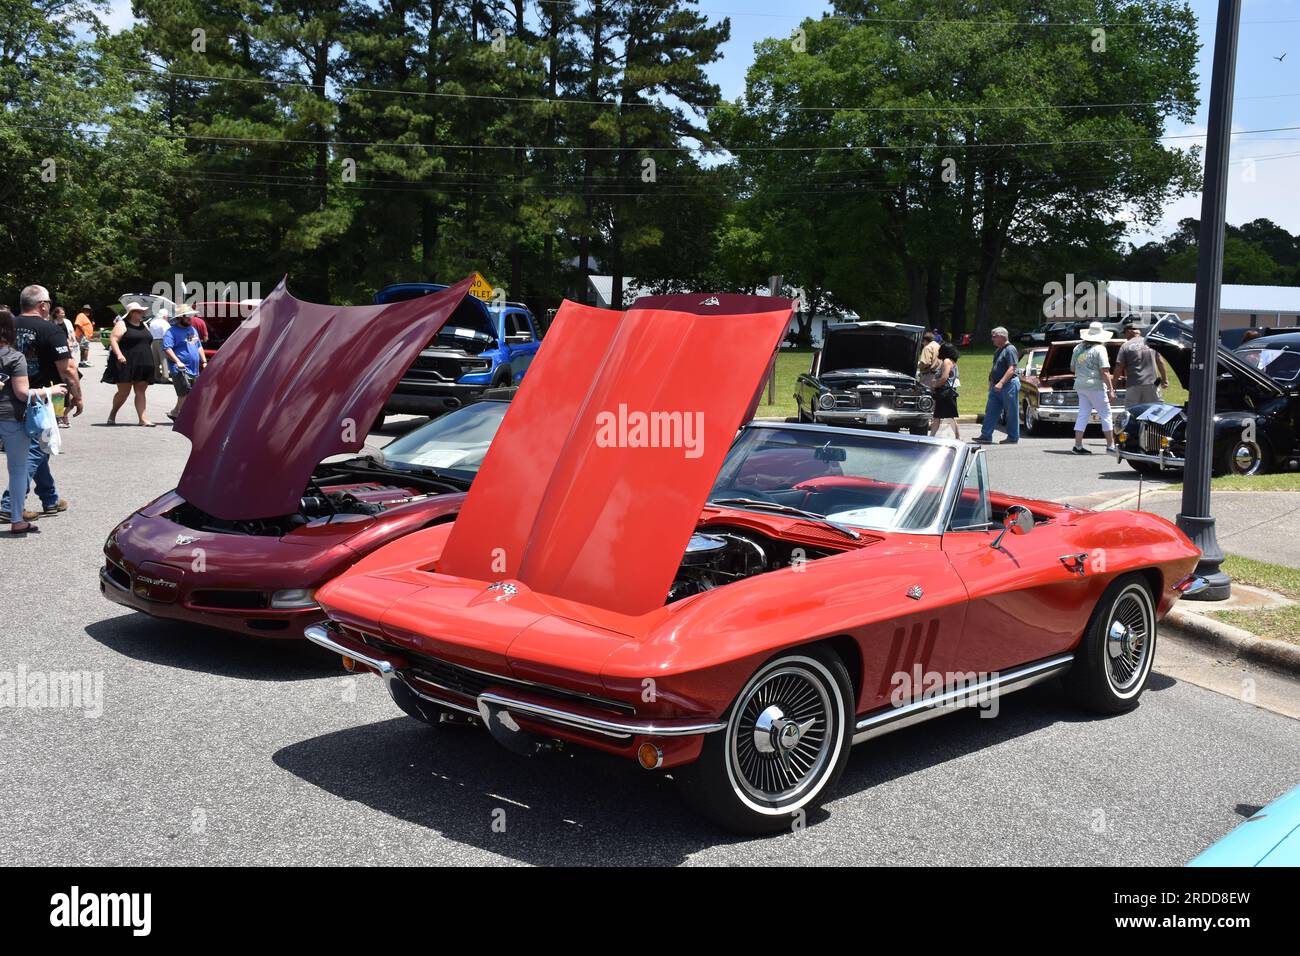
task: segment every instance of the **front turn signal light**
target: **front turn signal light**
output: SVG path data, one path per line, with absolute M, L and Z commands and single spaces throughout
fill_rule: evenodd
M 662 765 L 663 759 L 663 754 L 659 747 L 646 741 L 637 748 L 637 755 L 638 763 L 645 769 L 649 770 L 656 769 Z

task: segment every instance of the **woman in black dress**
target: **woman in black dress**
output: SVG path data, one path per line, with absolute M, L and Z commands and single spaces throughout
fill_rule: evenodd
M 935 403 L 930 431 L 930 435 L 937 435 L 942 427 L 947 426 L 951 428 L 954 438 L 961 439 L 957 421 L 958 410 L 957 405 L 958 394 L 956 389 L 959 384 L 957 365 L 960 354 L 954 346 L 945 340 L 941 346 L 938 354 L 939 364 L 936 374 L 934 391 Z
M 154 427 L 155 423 L 149 421 L 146 415 L 146 389 L 153 382 L 156 372 L 152 348 L 153 337 L 144 321 L 146 309 L 141 303 L 131 303 L 112 331 L 109 344 L 110 356 L 102 381 L 118 386 L 108 419 L 108 424 L 115 424 L 116 415 L 132 391 L 135 395 L 134 405 L 141 426 Z

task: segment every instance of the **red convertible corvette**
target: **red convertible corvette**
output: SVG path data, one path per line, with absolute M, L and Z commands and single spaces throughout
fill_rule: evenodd
M 854 743 L 1060 674 L 1071 697 L 1090 710 L 1112 714 L 1135 706 L 1153 663 L 1157 622 L 1197 580 L 1190 575 L 1199 553 L 1174 525 L 1150 513 L 1088 511 L 990 492 L 983 449 L 956 441 L 809 425 L 746 422 L 791 312 L 786 299 L 696 295 L 641 299 L 625 314 L 565 302 L 454 523 L 414 533 L 368 556 L 317 594 L 330 622 L 307 629 L 308 638 L 342 655 L 347 669 L 377 672 L 402 710 L 432 724 L 449 715 L 473 715 L 505 746 L 526 753 L 561 742 L 598 748 L 671 773 L 688 801 L 709 817 L 741 833 L 777 830 L 830 793 Z
M 467 299 L 469 279 L 438 294 L 388 306 L 341 307 L 296 301 L 282 284 L 218 351 L 182 410 L 176 429 L 189 437 L 193 447 L 178 486 L 120 522 L 107 539 L 99 586 L 108 599 L 157 617 L 210 625 L 248 635 L 300 639 L 305 626 L 324 618 L 314 598 L 314 589 L 381 545 L 454 516 L 507 406 L 502 399 L 466 406 L 412 431 L 385 448 L 338 461 L 325 458 L 362 449 L 366 431 L 399 378 L 423 347 Z

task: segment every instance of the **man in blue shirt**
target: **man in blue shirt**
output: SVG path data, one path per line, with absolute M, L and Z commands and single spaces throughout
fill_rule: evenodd
M 202 350 L 199 335 L 192 322 L 195 311 L 184 305 L 177 309 L 174 324 L 167 330 L 162 339 L 163 351 L 167 361 L 172 383 L 177 395 L 175 407 L 167 413 L 169 419 L 176 420 L 197 376 L 206 365 L 206 358 Z
M 1016 374 L 1018 355 L 1014 346 L 1010 344 L 1007 330 L 1003 326 L 992 329 L 992 339 L 995 349 L 995 353 L 989 377 L 989 389 L 981 433 L 974 441 L 983 444 L 992 444 L 993 433 L 1001 417 L 1005 417 L 1007 438 L 1001 444 L 1016 444 L 1019 437 L 1019 416 L 1018 411 L 1019 380 Z

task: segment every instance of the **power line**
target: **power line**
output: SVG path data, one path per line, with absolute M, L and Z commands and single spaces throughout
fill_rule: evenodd
M 330 84 L 331 90 L 340 93 L 357 93 L 414 97 L 531 104 L 550 107 L 575 106 L 629 109 L 653 109 L 675 112 L 671 105 L 655 102 L 600 100 L 567 97 L 559 98 L 461 92 L 408 90 L 335 84 Z M 1053 110 L 1080 110 L 1162 106 L 1169 105 L 1167 100 L 1101 103 L 1041 104 L 932 104 L 912 106 L 781 106 L 782 110 L 789 112 L 854 112 L 877 113 L 912 112 L 1003 112 Z M 239 83 L 296 87 L 314 91 L 319 85 L 292 78 L 220 76 L 171 70 L 164 64 L 153 64 L 160 69 L 122 66 L 122 71 L 133 75 L 183 79 L 206 83 Z M 1300 96 L 1300 92 L 1236 98 L 1242 100 L 1289 98 Z M 62 62 L 83 63 L 79 58 L 64 58 Z M 61 62 L 60 58 L 43 58 L 42 62 Z
M 660 196 L 673 198 L 714 197 L 728 194 L 725 186 L 707 190 L 690 181 L 647 184 L 644 189 L 634 190 L 614 186 L 585 190 L 580 183 L 551 183 L 552 187 L 566 186 L 570 188 L 547 188 L 547 183 L 432 183 L 375 178 L 348 183 L 306 175 L 244 173 L 207 170 L 190 170 L 164 174 L 175 180 L 233 186 L 295 187 L 305 192 L 317 192 L 322 185 L 347 191 L 439 193 L 448 196 L 489 196 L 526 195 L 549 197 L 585 195 L 595 199 L 628 197 L 653 198 Z M 852 182 L 802 184 L 796 189 L 761 190 L 762 196 L 808 196 L 895 192 L 900 189 L 928 185 L 915 180 L 904 180 L 887 185 L 870 178 L 860 178 Z M 1114 171 L 1096 170 L 1065 174 L 1045 174 L 1026 179 L 1022 185 L 1048 183 L 1074 184 L 1114 178 Z M 1238 165 L 1300 156 L 1300 150 L 1235 160 L 1232 164 Z
M 1166 100 L 1102 103 L 1050 104 L 935 104 L 920 106 L 786 106 L 781 108 L 790 112 L 912 112 L 1074 110 L 1140 107 L 1168 105 Z M 531 97 L 457 92 L 388 89 L 334 84 L 331 89 L 340 93 L 357 93 L 521 103 L 545 105 L 549 107 L 572 106 L 590 106 L 628 108 L 673 109 L 668 105 L 650 102 L 599 100 L 572 98 Z M 245 77 L 225 77 L 183 72 L 166 69 L 160 71 L 141 68 L 123 68 L 124 72 L 161 77 L 176 77 L 209 83 L 228 82 L 291 86 L 315 90 L 318 85 L 299 80 Z
M 264 137 L 247 137 L 137 130 L 120 130 L 129 133 L 159 138 L 213 142 L 248 143 L 283 145 L 318 145 L 383 149 L 409 149 L 514 151 L 617 152 L 644 154 L 659 152 L 722 152 L 835 153 L 1008 148 L 1078 145 L 1105 145 L 1172 140 L 1204 139 L 1206 134 L 1178 134 L 1155 136 L 1001 142 L 881 144 L 862 145 L 850 143 L 832 146 L 731 146 L 718 144 L 710 147 L 678 145 L 612 146 L 586 146 L 543 144 L 480 144 L 421 143 Z M 114 131 L 110 128 L 45 126 L 32 124 L 7 124 L 0 121 L 0 127 L 111 136 Z M 1300 130 L 1300 125 L 1235 131 L 1231 135 L 1236 136 Z
M 517 103 L 562 107 L 570 106 L 673 110 L 671 105 L 655 102 L 620 101 L 565 97 L 559 98 L 459 92 L 391 89 L 330 83 L 331 91 L 343 94 L 359 93 L 410 97 Z M 787 112 L 854 112 L 877 113 L 912 112 L 1003 112 L 1053 110 L 1078 110 L 1166 106 L 1167 100 L 1099 103 L 1035 104 L 934 104 L 911 106 L 781 106 Z M 238 83 L 295 87 L 315 91 L 319 85 L 292 78 L 223 76 L 172 70 L 164 64 L 155 64 L 159 69 L 121 66 L 124 73 L 163 79 L 176 78 L 204 83 Z M 1298 92 L 1257 98 L 1276 98 L 1300 96 Z M 47 58 L 43 62 L 58 62 L 57 58 Z M 70 58 L 67 62 L 85 62 Z
M 775 18 L 817 22 L 828 21 L 844 22 L 856 25 L 936 25 L 965 24 L 984 26 L 1015 26 L 1061 28 L 1092 28 L 1096 27 L 1113 28 L 1135 28 L 1148 24 L 1119 21 L 1084 20 L 1074 21 L 1001 20 L 981 20 L 965 18 L 946 18 L 940 17 L 906 18 L 877 16 L 867 17 L 854 17 L 825 13 L 820 18 L 806 15 L 749 11 L 716 10 L 700 7 L 691 11 L 711 16 Z M 1299 19 L 1271 19 L 1264 20 L 1241 21 L 1241 26 L 1259 24 L 1263 25 L 1297 23 Z M 534 0 L 539 6 L 545 4 L 560 6 L 578 7 L 580 0 Z

